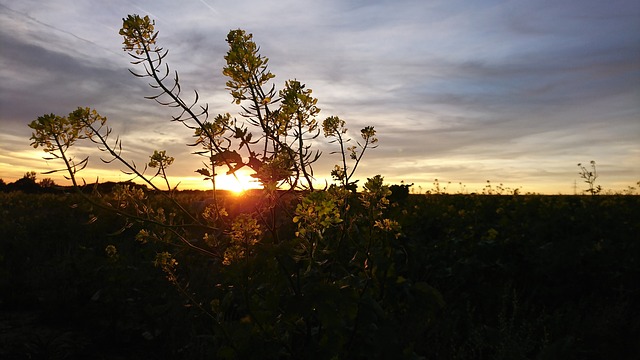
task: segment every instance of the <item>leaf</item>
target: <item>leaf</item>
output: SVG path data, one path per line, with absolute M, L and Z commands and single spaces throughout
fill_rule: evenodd
M 207 177 L 211 177 L 211 175 L 208 169 L 204 168 L 202 168 L 195 171 L 196 172 L 202 175 Z
M 225 150 L 215 154 L 211 157 L 211 161 L 215 163 L 242 164 L 242 158 L 240 154 L 236 151 Z

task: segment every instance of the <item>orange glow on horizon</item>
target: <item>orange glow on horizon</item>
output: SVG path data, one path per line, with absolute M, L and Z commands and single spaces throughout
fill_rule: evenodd
M 44 162 L 33 153 L 24 152 L 20 158 L 21 162 L 17 165 L 11 163 L 11 158 L 5 154 L 0 154 L 0 178 L 6 183 L 12 183 L 23 177 L 26 172 L 36 171 L 38 181 L 50 177 L 57 185 L 70 186 L 72 182 L 64 178 L 65 172 L 60 172 L 49 174 L 42 174 L 56 168 L 58 164 L 52 162 Z M 581 182 L 577 182 L 574 190 L 574 180 L 559 182 L 555 179 L 530 181 L 521 178 L 512 182 L 505 182 L 505 187 L 510 187 L 511 191 L 504 192 L 509 193 L 518 188 L 520 194 L 533 193 L 550 195 L 565 194 L 582 194 L 584 187 Z M 216 189 L 230 191 L 236 194 L 241 194 L 245 191 L 253 189 L 259 189 L 263 186 L 254 178 L 250 176 L 250 172 L 242 169 L 237 172 L 235 176 L 222 173 L 216 176 Z M 80 173 L 77 180 L 80 185 L 85 184 L 112 182 L 122 182 L 130 180 L 139 184 L 145 184 L 141 179 L 134 179 L 130 176 L 117 171 L 89 167 Z M 176 186 L 178 190 L 213 190 L 213 184 L 199 175 L 191 176 L 169 176 L 169 184 L 172 188 Z M 457 181 L 449 182 L 441 177 L 440 182 L 441 187 L 446 187 L 446 192 L 451 194 L 460 193 L 481 193 L 487 182 L 463 181 L 460 186 Z M 627 182 L 619 180 L 611 180 L 607 183 L 601 183 L 606 193 L 613 193 L 625 191 L 630 186 L 636 186 L 635 182 Z M 415 182 L 410 190 L 415 193 L 425 193 L 435 187 L 432 182 Z M 384 181 L 386 185 L 398 184 L 403 180 L 407 183 L 404 177 L 392 176 L 384 176 Z M 157 178 L 152 181 L 160 190 L 166 190 L 166 185 L 163 179 Z M 325 185 L 323 179 L 318 179 L 317 188 L 321 190 Z M 493 187 L 499 185 L 500 181 L 491 181 Z M 363 184 L 366 179 L 361 179 L 359 184 Z
M 258 181 L 245 172 L 238 171 L 235 175 L 220 174 L 215 177 L 215 188 L 218 190 L 227 190 L 237 194 L 239 194 L 247 190 L 254 189 L 258 189 L 262 187 Z M 169 180 L 175 183 L 180 182 L 179 190 L 211 190 L 213 186 L 212 182 L 199 177 L 177 177 Z

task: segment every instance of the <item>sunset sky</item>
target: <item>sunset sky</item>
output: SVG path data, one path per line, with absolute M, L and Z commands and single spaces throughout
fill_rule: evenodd
M 357 174 L 363 179 L 380 173 L 388 184 L 404 181 L 428 191 L 436 178 L 451 191 L 481 191 L 487 180 L 526 192 L 574 194 L 574 182 L 584 190 L 576 164 L 596 160 L 602 188 L 620 191 L 640 181 L 640 1 L 597 0 L 377 1 L 353 0 L 306 1 L 122 0 L 98 1 L 80 0 L 0 1 L 0 176 L 6 183 L 14 181 L 30 170 L 41 172 L 61 167 L 61 163 L 42 161 L 43 151 L 29 147 L 31 131 L 26 125 L 43 114 L 66 115 L 79 106 L 94 108 L 104 115 L 124 143 L 125 155 L 139 164 L 147 162 L 154 149 L 165 150 L 177 159 L 170 169 L 173 183 L 180 181 L 182 189 L 206 186 L 195 172 L 202 162 L 185 144 L 192 142 L 192 132 L 169 119 L 177 113 L 143 97 L 154 94 L 145 81 L 129 75 L 130 59 L 122 49 L 122 37 L 117 34 L 127 14 L 149 15 L 156 23 L 159 45 L 170 50 L 166 62 L 179 73 L 184 95 L 197 90 L 213 114 L 229 112 L 235 116 L 240 109 L 232 103 L 222 73 L 228 30 L 240 28 L 250 32 L 269 62 L 278 90 L 286 80 L 295 78 L 311 88 L 320 108 L 319 121 L 333 114 L 345 120 L 354 137 L 364 125 L 377 128 L 380 146 L 367 154 Z M 127 179 L 118 166 L 101 164 L 99 153 L 84 144 L 73 151 L 79 157 L 90 155 L 89 166 L 81 174 L 88 182 Z M 336 149 L 323 140 L 318 146 L 324 156 L 314 169 L 318 178 L 323 179 L 339 158 L 329 153 Z M 38 175 L 63 183 L 62 175 Z

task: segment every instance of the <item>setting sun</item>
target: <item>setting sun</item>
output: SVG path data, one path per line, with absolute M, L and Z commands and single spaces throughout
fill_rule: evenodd
M 218 175 L 216 178 L 216 189 L 227 190 L 231 191 L 234 193 L 239 194 L 247 190 L 252 189 L 256 189 L 261 187 L 259 182 L 248 174 L 243 172 L 238 171 L 235 175 Z

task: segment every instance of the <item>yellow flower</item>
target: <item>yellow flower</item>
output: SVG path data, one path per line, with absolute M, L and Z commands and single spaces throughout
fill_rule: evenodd
M 114 259 L 117 257 L 117 248 L 113 245 L 109 244 L 111 245 L 107 245 L 105 249 L 105 252 L 109 258 Z

